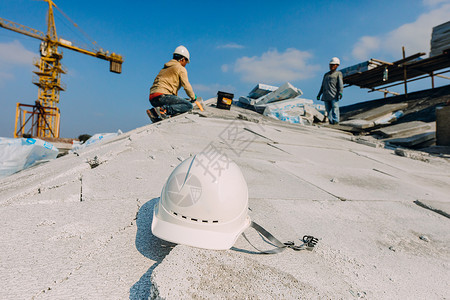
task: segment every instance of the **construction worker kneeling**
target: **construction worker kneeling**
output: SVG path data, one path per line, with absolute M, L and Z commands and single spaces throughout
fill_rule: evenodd
M 174 116 L 192 110 L 193 106 L 191 102 L 195 102 L 197 98 L 189 82 L 186 66 L 190 61 L 190 55 L 186 47 L 180 45 L 175 50 L 173 54 L 173 59 L 166 63 L 163 68 L 156 77 L 150 90 L 149 100 L 153 108 L 146 111 L 153 123 L 171 116 Z M 191 100 L 189 101 L 178 96 L 178 91 L 182 86 Z

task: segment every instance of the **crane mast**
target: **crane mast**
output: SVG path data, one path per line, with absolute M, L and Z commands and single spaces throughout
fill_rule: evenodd
M 40 49 L 40 58 L 33 64 L 39 69 L 34 72 L 38 78 L 33 78 L 33 83 L 38 86 L 38 96 L 35 105 L 28 105 L 17 103 L 16 114 L 16 120 L 14 137 L 19 137 L 27 134 L 31 136 L 46 138 L 59 138 L 60 124 L 60 112 L 58 107 L 60 92 L 66 90 L 61 81 L 61 74 L 67 73 L 61 64 L 62 52 L 58 52 L 58 47 L 61 47 L 106 60 L 110 61 L 110 72 L 121 73 L 121 66 L 123 59 L 121 55 L 101 50 L 95 52 L 74 46 L 71 42 L 63 39 L 58 39 L 55 23 L 53 9 L 57 5 L 51 0 L 42 0 L 48 3 L 47 30 L 46 34 L 40 31 L 5 19 L 0 18 L 0 27 L 7 29 L 41 40 Z M 25 127 L 31 120 L 31 128 L 26 132 Z

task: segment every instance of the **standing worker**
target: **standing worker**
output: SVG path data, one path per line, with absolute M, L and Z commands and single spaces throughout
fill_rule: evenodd
M 330 71 L 324 74 L 324 75 L 321 87 L 317 96 L 317 100 L 321 100 L 324 101 L 325 107 L 328 117 L 330 124 L 339 124 L 339 108 L 338 101 L 342 99 L 343 93 L 343 76 L 341 72 L 336 70 L 340 64 L 340 59 L 334 56 L 329 63 L 329 67 Z
M 190 55 L 186 47 L 180 45 L 175 50 L 173 54 L 173 59 L 166 63 L 163 68 L 156 77 L 150 90 L 149 100 L 153 108 L 146 111 L 147 113 L 152 121 L 152 122 L 156 122 L 171 116 L 177 115 L 188 111 L 193 108 L 192 102 L 194 102 L 197 98 L 188 80 L 188 75 L 185 67 L 189 63 Z M 182 98 L 177 96 L 178 90 L 183 87 L 191 102 Z

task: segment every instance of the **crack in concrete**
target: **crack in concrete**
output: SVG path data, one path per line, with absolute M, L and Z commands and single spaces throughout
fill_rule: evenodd
M 277 142 L 267 137 L 252 130 L 245 127 L 243 129 L 254 134 L 258 136 L 266 139 L 272 142 L 276 143 Z
M 82 187 L 83 187 L 82 182 L 82 176 L 81 174 L 79 178 L 80 182 L 80 202 L 84 201 L 83 200 L 83 198 Z
M 430 210 L 443 216 L 450 219 L 450 214 L 449 214 L 446 212 L 439 209 L 433 208 L 433 207 L 426 204 L 418 200 L 412 202 L 419 206 L 426 209 Z
M 373 168 L 372 170 L 388 176 L 395 178 L 397 178 L 397 177 L 383 171 Z
M 326 193 L 339 200 L 343 201 L 347 201 L 348 200 L 344 198 L 339 196 L 335 195 L 332 193 L 324 189 L 319 186 L 312 183 L 306 180 L 305 180 L 294 173 L 279 166 L 280 165 L 275 164 L 277 168 L 281 169 L 283 171 L 288 172 L 292 175 L 300 180 L 305 182 L 313 186 Z
M 281 151 L 290 155 L 292 155 L 292 154 L 274 145 L 270 143 L 268 143 L 266 144 L 272 147 Z

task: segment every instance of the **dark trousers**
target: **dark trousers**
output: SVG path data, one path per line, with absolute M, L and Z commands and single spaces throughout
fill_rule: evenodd
M 177 96 L 173 95 L 162 95 L 157 97 L 150 100 L 150 103 L 155 107 L 162 107 L 167 110 L 167 115 L 171 115 L 171 116 L 180 114 L 192 110 L 193 106 L 189 101 Z

